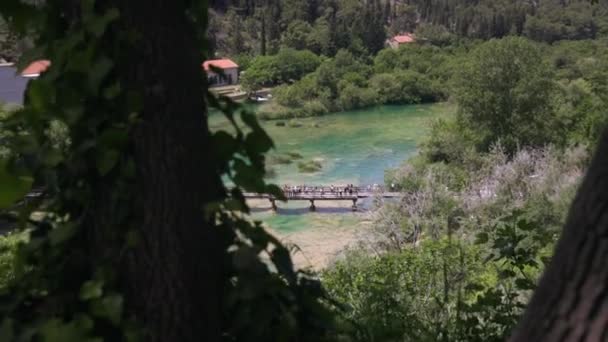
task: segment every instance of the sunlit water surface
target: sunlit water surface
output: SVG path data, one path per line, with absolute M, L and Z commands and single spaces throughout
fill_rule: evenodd
M 302 155 L 304 161 L 315 160 L 322 162 L 322 170 L 315 173 L 303 173 L 298 170 L 297 161 L 288 165 L 272 165 L 275 176 L 267 180 L 280 185 L 287 184 L 298 185 L 302 184 L 319 185 L 362 184 L 384 183 L 384 171 L 399 165 L 416 153 L 416 146 L 428 132 L 431 121 L 453 110 L 451 106 L 444 104 L 433 105 L 381 106 L 363 110 L 351 111 L 311 118 L 297 119 L 301 127 L 277 126 L 277 121 L 263 122 L 263 126 L 275 142 L 276 149 L 273 153 L 297 152 Z M 279 213 L 272 213 L 268 201 L 251 201 L 254 219 L 263 221 L 274 230 L 284 234 L 299 232 L 303 230 L 316 230 L 355 228 L 365 223 L 365 213 L 351 213 L 350 207 L 352 203 L 346 201 L 340 202 L 316 203 L 317 211 L 313 213 L 308 211 L 308 202 L 279 203 Z M 227 129 L 228 123 L 218 114 L 211 114 L 210 125 L 212 129 Z M 359 204 L 363 210 L 370 205 L 370 200 Z

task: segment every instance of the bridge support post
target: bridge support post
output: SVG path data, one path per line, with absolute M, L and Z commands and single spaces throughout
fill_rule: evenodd
M 353 203 L 352 207 L 352 211 L 355 212 L 357 211 L 357 199 L 355 198 L 351 200 L 353 201 Z
M 316 211 L 316 208 L 314 204 L 314 200 L 310 199 L 312 200 L 308 200 L 310 201 L 310 211 L 314 211 L 312 212 Z
M 271 206 L 273 211 L 276 212 L 278 209 L 276 204 L 276 200 L 272 198 L 270 198 Z

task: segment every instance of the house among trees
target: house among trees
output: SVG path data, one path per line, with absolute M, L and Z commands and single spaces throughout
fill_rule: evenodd
M 51 62 L 47 60 L 40 60 L 33 62 L 29 65 L 19 74 L 17 68 L 11 63 L 0 63 L 0 103 L 11 104 L 15 104 L 19 105 L 23 104 L 24 95 L 29 79 L 36 78 L 50 66 Z
M 413 43 L 416 41 L 414 34 L 410 33 L 405 33 L 403 34 L 397 35 L 388 40 L 388 44 L 391 48 L 396 49 L 403 45 Z
M 239 66 L 233 61 L 229 59 L 226 58 L 222 59 L 208 60 L 203 63 L 203 67 L 207 75 L 208 83 L 210 87 L 219 86 L 224 86 L 238 84 L 238 70 Z M 224 74 L 219 74 L 215 72 L 212 68 L 220 69 Z
M 0 66 L 0 104 L 22 104 L 24 94 L 28 81 L 28 79 L 21 77 L 17 72 L 17 68 L 11 63 L 2 63 Z

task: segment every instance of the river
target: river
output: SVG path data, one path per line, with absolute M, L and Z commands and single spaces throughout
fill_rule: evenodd
M 301 154 L 303 161 L 315 160 L 321 164 L 321 170 L 313 173 L 299 172 L 297 160 L 290 164 L 277 164 L 272 166 L 274 176 L 267 180 L 276 184 L 340 185 L 345 184 L 383 184 L 385 170 L 399 165 L 416 153 L 416 146 L 426 135 L 432 120 L 453 110 L 452 106 L 445 104 L 432 105 L 380 106 L 362 110 L 343 112 L 319 117 L 296 119 L 299 127 L 277 126 L 277 121 L 263 122 L 263 126 L 275 142 L 276 148 L 271 154 L 280 155 L 290 152 Z M 272 213 L 268 201 L 250 201 L 254 219 L 264 221 L 267 226 L 278 235 L 299 246 L 304 252 L 299 261 L 301 265 L 324 266 L 332 255 L 353 239 L 355 233 L 370 225 L 365 209 L 370 201 L 362 203 L 362 212 L 351 213 L 351 201 L 325 203 L 317 203 L 317 212 L 308 212 L 308 202 L 279 203 L 279 213 Z M 210 115 L 210 127 L 214 130 L 229 127 L 220 115 Z

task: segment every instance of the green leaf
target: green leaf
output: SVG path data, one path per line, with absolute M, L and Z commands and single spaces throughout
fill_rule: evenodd
M 91 69 L 91 72 L 88 74 L 89 78 L 88 80 L 89 88 L 93 93 L 97 93 L 100 87 L 102 82 L 108 74 L 112 69 L 114 65 L 113 61 L 106 57 L 102 57 L 97 61 L 95 62 Z
M 47 110 L 49 105 L 52 101 L 52 97 L 54 96 L 54 88 L 48 82 L 40 78 L 30 82 L 27 92 L 27 97 L 26 101 L 28 101 L 32 108 L 39 112 L 43 112 Z
M 279 200 L 286 201 L 287 199 L 284 194 L 281 188 L 275 184 L 271 184 L 266 186 L 266 188 L 265 192 L 273 196 L 277 199 Z
M 22 54 L 19 59 L 16 65 L 18 72 L 21 72 L 33 62 L 37 60 L 40 60 L 46 57 L 45 54 L 45 49 L 41 47 L 37 47 L 35 48 L 29 49 Z
M 9 342 L 14 341 L 13 322 L 10 318 L 4 318 L 0 327 L 0 342 Z
M 91 310 L 92 314 L 98 317 L 107 319 L 114 324 L 117 325 L 119 324 L 122 318 L 123 302 L 123 297 L 117 294 L 111 294 L 102 298 L 94 300 L 91 304 Z
M 51 245 L 56 246 L 70 239 L 75 233 L 77 228 L 74 223 L 68 222 L 60 225 L 54 229 L 49 233 L 49 237 Z
M 257 265 L 259 261 L 258 255 L 255 249 L 248 246 L 243 246 L 234 252 L 233 257 L 233 264 L 237 270 L 250 272 L 257 269 Z
M 103 131 L 100 135 L 98 139 L 98 146 L 101 147 L 115 149 L 121 149 L 127 144 L 128 140 L 128 133 L 126 129 L 116 128 L 110 128 Z
M 93 326 L 90 318 L 79 318 L 72 321 L 65 322 L 59 319 L 50 319 L 43 323 L 39 329 L 39 333 L 42 341 L 55 342 L 55 341 L 70 342 L 90 341 L 87 336 Z
M 107 11 L 105 15 L 101 16 L 95 16 L 89 20 L 88 25 L 88 29 L 91 33 L 97 37 L 101 37 L 104 33 L 106 31 L 107 27 L 111 22 L 115 20 L 120 16 L 120 12 L 116 8 L 112 8 Z
M 98 155 L 96 163 L 98 171 L 101 176 L 104 176 L 115 167 L 119 159 L 120 155 L 118 151 L 110 149 L 111 150 L 102 150 Z
M 271 258 L 272 261 L 275 265 L 280 273 L 287 277 L 287 280 L 292 284 L 295 280 L 295 276 L 293 264 L 289 252 L 285 247 L 279 246 L 272 251 Z
M 0 209 L 4 209 L 10 207 L 17 201 L 23 198 L 31 188 L 33 181 L 32 177 L 22 176 L 18 176 L 11 174 L 7 168 L 8 166 L 6 161 L 0 160 Z
M 515 284 L 519 289 L 526 290 L 531 290 L 535 288 L 535 284 L 529 280 L 524 278 L 519 278 L 515 280 Z
M 101 281 L 91 280 L 86 282 L 81 286 L 80 293 L 80 299 L 84 301 L 101 297 L 103 293 L 103 284 Z
M 469 291 L 476 292 L 484 290 L 485 287 L 482 285 L 475 283 L 471 283 L 466 286 L 465 289 Z
M 111 100 L 115 98 L 119 95 L 120 95 L 122 89 L 120 84 L 121 83 L 117 82 L 112 85 L 108 87 L 106 87 L 103 91 L 103 95 L 105 99 Z
M 29 134 L 22 134 L 15 137 L 14 142 L 15 150 L 23 154 L 33 154 L 37 152 L 40 146 L 37 139 L 33 135 Z
M 484 244 L 488 242 L 489 238 L 488 234 L 485 232 L 480 232 L 482 233 L 478 233 L 476 236 L 475 244 Z
M 62 160 L 63 162 L 63 157 L 62 152 L 56 149 L 50 149 L 46 151 L 42 157 L 42 161 L 46 166 L 53 167 L 57 166 Z
M 503 270 L 499 272 L 499 278 L 502 279 L 506 279 L 515 277 L 515 272 L 511 270 Z
M 520 230 L 527 231 L 532 231 L 535 227 L 535 225 L 527 220 L 523 219 L 522 219 L 518 221 L 517 226 Z

